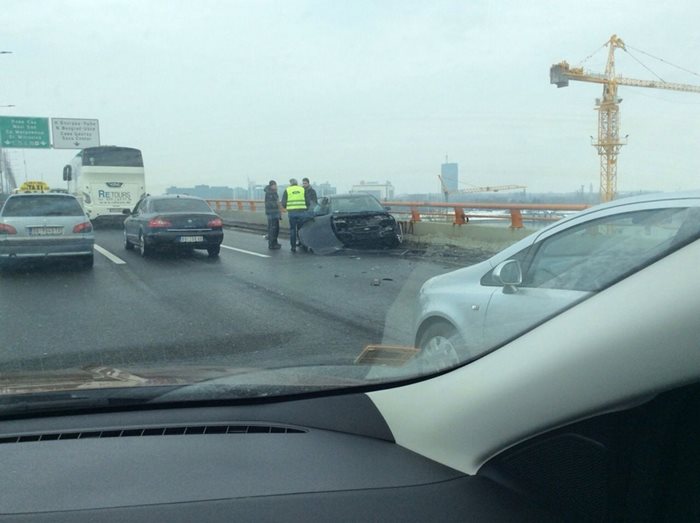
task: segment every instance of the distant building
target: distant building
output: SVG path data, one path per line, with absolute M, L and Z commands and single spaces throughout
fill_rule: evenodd
M 337 194 L 337 188 L 326 181 L 325 183 L 321 183 L 317 185 L 311 185 L 316 189 L 318 198 L 322 197 L 329 196 Z
M 249 182 L 248 195 L 248 199 L 253 200 L 264 200 L 265 196 L 264 189 L 267 185 L 261 185 L 254 182 Z
M 242 187 L 237 187 L 233 189 L 233 199 L 240 200 L 244 200 L 248 199 L 248 190 Z
M 445 186 L 448 191 L 459 191 L 459 174 L 458 163 L 443 163 L 441 166 L 441 175 L 443 182 Z
M 394 198 L 394 188 L 391 182 L 387 181 L 384 183 L 374 182 L 370 181 L 370 182 L 361 181 L 359 185 L 353 185 L 350 193 L 363 193 L 370 194 L 381 200 L 389 200 Z
M 200 197 L 206 199 L 233 199 L 234 195 L 234 191 L 231 187 L 220 186 L 196 185 L 196 186 L 189 188 L 172 186 L 166 189 L 166 194 L 183 194 Z

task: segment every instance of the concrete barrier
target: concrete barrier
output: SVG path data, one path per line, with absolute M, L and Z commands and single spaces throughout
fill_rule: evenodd
M 424 245 L 448 245 L 468 249 L 478 249 L 486 251 L 497 252 L 534 232 L 531 228 L 513 229 L 506 224 L 480 225 L 473 222 L 461 226 L 444 223 L 424 222 L 402 222 L 404 230 L 404 241 L 410 244 L 414 243 Z M 267 223 L 265 213 L 256 211 L 220 210 L 218 214 L 224 219 L 227 225 L 250 225 L 263 228 Z M 288 226 L 287 215 L 283 215 L 280 232 L 284 234 Z
M 524 228 L 518 229 L 513 229 L 506 225 L 479 225 L 472 223 L 459 226 L 443 223 L 419 222 L 408 225 L 409 233 L 405 235 L 406 241 L 430 245 L 450 245 L 463 248 L 497 252 L 501 250 L 534 232 L 533 230 Z

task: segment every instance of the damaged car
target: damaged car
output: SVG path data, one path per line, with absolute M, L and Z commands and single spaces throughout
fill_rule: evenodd
M 299 231 L 301 246 L 318 254 L 328 254 L 344 248 L 395 248 L 402 242 L 401 229 L 395 218 L 387 211 L 391 209 L 384 207 L 373 195 L 360 193 L 328 196 L 321 199 L 315 209 L 310 212 L 310 219 L 303 224 Z

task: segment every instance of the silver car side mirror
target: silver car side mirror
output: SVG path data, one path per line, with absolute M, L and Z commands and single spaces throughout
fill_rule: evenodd
M 522 285 L 522 270 L 520 264 L 517 260 L 510 259 L 500 263 L 494 268 L 493 277 L 495 281 L 504 286 L 504 293 L 508 294 L 517 292 L 517 286 Z

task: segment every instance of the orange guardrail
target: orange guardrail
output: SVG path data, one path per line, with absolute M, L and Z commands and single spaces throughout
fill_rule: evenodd
M 510 219 L 512 228 L 523 228 L 523 218 L 522 211 L 564 211 L 568 212 L 584 210 L 590 206 L 585 204 L 567 204 L 503 203 L 465 202 L 421 202 L 385 201 L 381 204 L 390 207 L 393 214 L 406 214 L 410 216 L 409 222 L 421 222 L 423 216 L 438 216 L 451 217 L 453 225 L 463 225 L 469 222 L 469 218 Z M 213 199 L 206 201 L 217 210 L 260 211 L 264 210 L 264 200 L 243 200 Z M 477 210 L 500 210 L 509 211 L 509 215 L 489 215 L 474 213 L 468 213 L 464 210 Z M 560 217 L 534 216 L 527 216 L 526 220 L 533 220 L 554 221 Z M 397 211 L 393 207 L 406 208 L 406 211 Z M 438 209 L 445 209 L 445 213 L 440 213 Z M 421 212 L 421 208 L 426 210 Z

